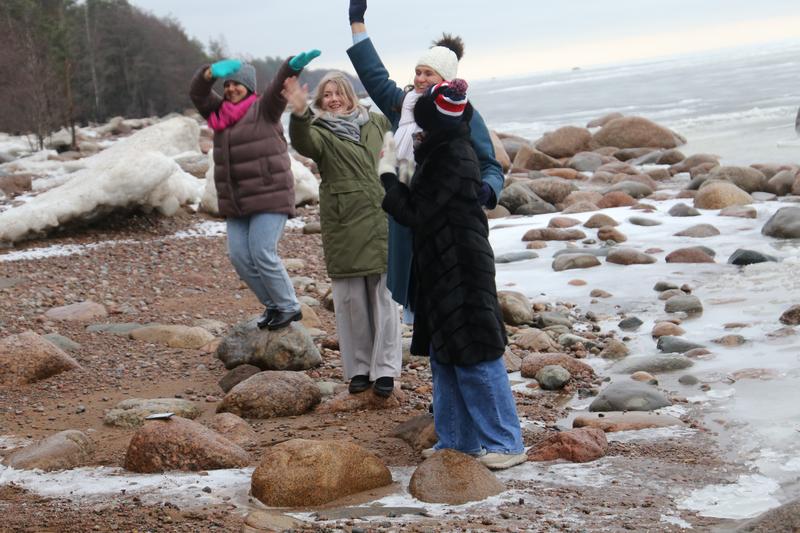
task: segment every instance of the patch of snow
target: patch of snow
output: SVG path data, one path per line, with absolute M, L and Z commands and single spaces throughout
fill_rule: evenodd
M 730 519 L 745 519 L 754 517 L 768 510 L 779 506 L 780 502 L 772 495 L 780 490 L 780 486 L 776 481 L 761 475 L 741 475 L 736 482 L 729 484 L 711 485 L 692 491 L 688 497 L 678 503 L 678 508 L 697 512 L 701 516 Z

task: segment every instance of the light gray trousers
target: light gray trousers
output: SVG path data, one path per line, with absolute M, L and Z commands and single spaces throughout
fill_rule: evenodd
M 332 279 L 332 290 L 339 343 L 345 380 L 349 380 L 356 375 L 368 375 L 371 382 L 380 377 L 400 377 L 402 365 L 402 349 L 399 314 L 399 310 L 386 286 L 386 273 L 359 277 Z

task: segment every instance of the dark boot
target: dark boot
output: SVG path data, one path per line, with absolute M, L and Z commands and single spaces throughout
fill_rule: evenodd
M 364 391 L 368 389 L 372 384 L 367 375 L 354 375 L 349 384 L 348 389 L 351 394 L 359 393 Z
M 287 327 L 292 321 L 298 321 L 302 319 L 302 313 L 299 309 L 298 311 L 292 311 L 286 312 L 278 311 L 274 317 L 267 323 L 267 329 L 272 330 L 278 330 Z
M 259 329 L 263 329 L 267 327 L 268 323 L 278 314 L 278 310 L 274 309 L 266 308 L 259 319 L 257 320 L 256 324 Z
M 393 377 L 384 376 L 377 379 L 374 384 L 373 389 L 374 393 L 379 396 L 384 398 L 388 397 L 393 393 L 394 389 L 394 381 Z

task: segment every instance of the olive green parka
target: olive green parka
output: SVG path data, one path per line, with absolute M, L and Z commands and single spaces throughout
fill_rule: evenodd
M 327 271 L 330 278 L 343 278 L 385 273 L 387 269 L 388 249 L 388 222 L 386 213 L 381 208 L 384 191 L 378 176 L 377 167 L 384 133 L 392 128 L 386 116 L 370 112 L 368 122 L 361 126 L 359 143 L 339 137 L 328 129 L 314 122 L 311 110 L 307 109 L 301 117 L 291 113 L 289 132 L 292 145 L 297 152 L 316 161 L 321 178 L 320 201 L 321 234 Z

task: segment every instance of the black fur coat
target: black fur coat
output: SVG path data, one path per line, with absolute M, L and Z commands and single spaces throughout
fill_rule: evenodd
M 381 176 L 388 190 L 382 207 L 400 223 L 413 230 L 413 271 L 412 304 L 415 314 L 411 352 L 416 355 L 432 355 L 439 363 L 469 366 L 503 356 L 507 339 L 496 292 L 494 257 L 488 238 L 488 222 L 478 199 L 481 180 L 479 163 L 470 142 L 468 124 L 464 122 L 454 129 L 430 133 L 415 151 L 417 167 L 409 186 L 402 184 L 391 174 Z

